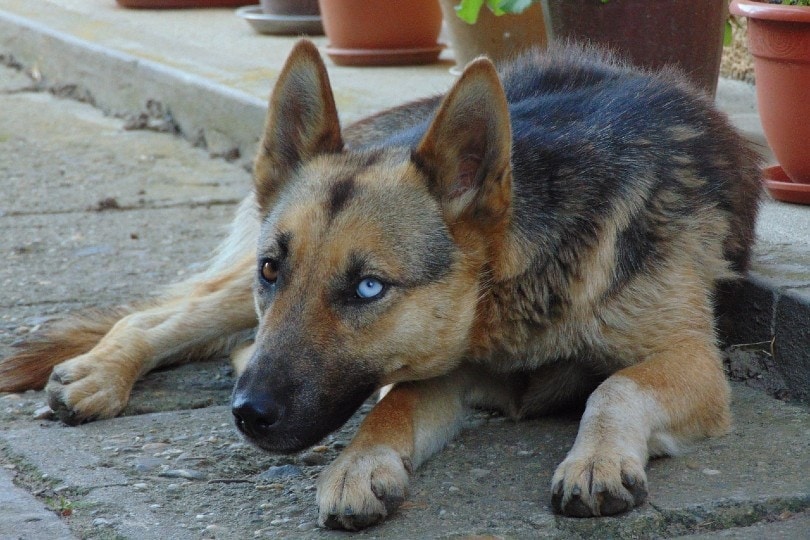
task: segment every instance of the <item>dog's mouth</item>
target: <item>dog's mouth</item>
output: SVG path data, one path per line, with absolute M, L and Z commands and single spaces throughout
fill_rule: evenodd
M 343 426 L 359 408 L 374 392 L 376 385 L 366 385 L 356 389 L 349 395 L 344 395 L 340 400 L 329 400 L 324 396 L 313 395 L 311 391 L 295 392 L 295 400 L 277 402 L 270 393 L 252 391 L 249 387 L 241 390 L 238 383 L 232 398 L 232 411 L 237 429 L 249 442 L 265 451 L 276 453 L 294 453 L 305 449 L 316 444 L 329 434 Z

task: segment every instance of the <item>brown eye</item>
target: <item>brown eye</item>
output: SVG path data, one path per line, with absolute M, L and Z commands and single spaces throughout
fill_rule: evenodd
M 271 284 L 275 284 L 278 278 L 278 264 L 276 260 L 270 259 L 265 259 L 261 264 L 261 268 L 260 272 L 263 280 Z

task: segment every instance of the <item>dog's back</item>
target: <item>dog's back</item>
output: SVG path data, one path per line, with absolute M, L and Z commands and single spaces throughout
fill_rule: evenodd
M 512 116 L 516 215 L 555 249 L 573 253 L 606 228 L 606 220 L 618 222 L 616 287 L 650 264 L 665 257 L 666 243 L 682 230 L 695 227 L 694 218 L 712 212 L 730 230 L 724 236 L 724 254 L 737 272 L 746 269 L 758 204 L 759 172 L 756 155 L 705 97 L 692 90 L 675 72 L 649 75 L 630 69 L 595 51 L 569 49 L 524 56 L 503 71 L 502 77 Z
M 601 321 L 612 320 L 622 327 L 635 324 L 625 312 L 645 297 L 660 296 L 663 284 L 679 278 L 678 271 L 688 267 L 698 272 L 697 281 L 709 297 L 718 281 L 735 277 L 748 266 L 761 190 L 758 158 L 748 142 L 738 135 L 707 97 L 695 90 L 676 72 L 647 73 L 623 64 L 604 51 L 569 46 L 526 54 L 499 70 L 510 113 L 512 139 L 511 264 L 492 269 L 490 288 L 495 294 L 483 298 L 474 347 L 477 356 L 494 358 L 511 367 L 526 362 L 535 366 L 554 357 L 595 356 L 605 367 L 596 382 L 620 366 L 638 360 L 630 347 L 619 364 L 604 360 L 618 351 L 605 343 Z M 356 147 L 408 145 L 415 148 L 428 129 L 441 99 L 426 99 L 368 119 L 346 129 L 346 141 Z
M 609 218 L 622 223 L 616 242 L 617 252 L 616 287 L 629 280 L 633 274 L 664 254 L 657 252 L 656 239 L 669 240 L 684 228 L 695 228 L 694 216 L 718 211 L 719 227 L 727 227 L 729 231 L 705 231 L 710 235 L 721 232 L 724 256 L 734 273 L 747 270 L 761 190 L 758 157 L 749 144 L 733 130 L 725 116 L 714 108 L 709 98 L 691 87 L 677 72 L 646 73 L 626 65 L 605 51 L 569 45 L 522 55 L 499 70 L 510 111 L 512 125 L 515 216 L 525 234 L 526 245 L 549 252 L 564 251 L 559 258 L 576 259 L 582 247 L 592 246 Z M 416 145 L 427 129 L 443 96 L 436 96 L 399 107 L 357 122 L 345 130 L 346 143 L 354 147 Z

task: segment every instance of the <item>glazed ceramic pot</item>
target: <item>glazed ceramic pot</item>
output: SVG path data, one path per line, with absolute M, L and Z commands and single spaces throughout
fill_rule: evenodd
M 546 43 L 546 33 L 542 10 L 540 4 L 535 4 L 522 13 L 496 16 L 486 7 L 481 9 L 478 21 L 474 24 L 468 24 L 457 16 L 454 8 L 460 0 L 439 0 L 458 68 L 462 68 L 472 60 L 479 56 L 484 55 L 496 62 L 507 60 L 526 49 L 534 47 L 544 47 Z
M 734 15 L 748 17 L 748 47 L 754 59 L 757 98 L 760 116 L 766 138 L 781 167 L 793 183 L 810 184 L 810 97 L 810 7 L 775 5 L 747 0 L 734 0 L 729 8 Z
M 411 0 L 407 2 L 391 2 L 360 0 L 320 0 L 319 5 L 325 33 L 329 41 L 326 52 L 335 63 L 341 65 L 387 65 L 429 63 L 437 59 L 442 47 L 436 42 L 441 29 L 442 15 L 437 0 Z

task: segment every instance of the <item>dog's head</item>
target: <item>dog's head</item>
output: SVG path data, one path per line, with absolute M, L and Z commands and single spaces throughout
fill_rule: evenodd
M 296 451 L 314 443 L 343 424 L 376 389 L 385 384 L 440 376 L 456 368 L 470 345 L 472 328 L 483 315 L 477 302 L 493 260 L 498 258 L 511 209 L 510 128 L 506 101 L 495 70 L 486 59 L 471 64 L 451 90 L 417 144 L 412 147 L 385 146 L 362 150 L 345 149 L 325 68 L 314 45 L 303 40 L 293 50 L 271 96 L 267 124 L 255 168 L 255 194 L 263 216 L 256 264 L 255 301 L 259 319 L 255 352 L 238 381 L 232 399 L 237 426 L 256 444 L 271 451 Z

